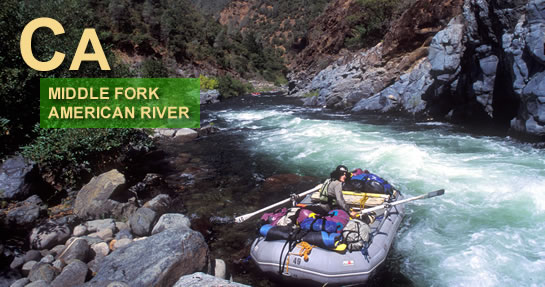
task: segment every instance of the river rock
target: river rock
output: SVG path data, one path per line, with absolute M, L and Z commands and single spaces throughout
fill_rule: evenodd
M 6 216 L 6 224 L 10 225 L 23 226 L 28 226 L 36 222 L 36 221 L 46 210 L 41 199 L 36 195 L 32 195 L 24 201 L 17 203 L 15 207 L 9 210 Z
M 130 232 L 130 228 L 128 224 L 127 223 L 118 221 L 118 222 L 115 223 L 116 227 L 116 228 L 119 232 L 125 230 L 129 230 Z
M 188 128 L 185 128 L 181 129 L 177 129 L 175 134 L 173 137 L 174 140 L 181 143 L 190 141 L 198 137 L 198 132 Z
M 87 231 L 92 233 L 101 231 L 105 229 L 109 229 L 113 231 L 117 228 L 116 227 L 115 220 L 111 219 L 101 219 L 103 220 L 99 220 L 87 221 L 85 224 Z
M 120 203 L 111 199 L 115 195 L 123 190 L 125 183 L 125 176 L 114 169 L 108 172 L 95 177 L 78 192 L 74 206 L 74 213 L 81 218 L 88 218 L 93 219 L 103 215 L 111 214 L 112 212 Z
M 129 239 L 133 239 L 133 237 L 130 231 L 130 229 L 122 229 L 116 234 L 115 239 L 119 240 L 122 239 L 126 238 Z
M 66 225 L 59 225 L 54 222 L 50 221 L 40 226 L 33 229 L 30 238 L 31 247 L 37 249 L 48 249 L 65 242 L 70 236 L 70 228 Z
M 33 268 L 38 262 L 36 261 L 28 261 L 30 262 L 26 262 L 22 267 L 21 271 L 23 275 L 24 276 L 28 276 L 28 275 Z
M 52 281 L 55 278 L 56 272 L 55 268 L 48 264 L 44 264 L 38 263 L 34 265 L 28 276 L 29 280 L 33 282 L 37 281 L 42 280 L 48 283 Z
M 195 231 L 187 229 L 172 229 L 151 236 L 146 239 L 134 242 L 125 248 L 118 249 L 104 258 L 96 275 L 87 286 L 106 286 L 113 281 L 120 281 L 132 286 L 172 286 L 181 276 L 205 269 L 208 261 L 208 248 L 202 235 Z
M 15 256 L 10 265 L 10 268 L 13 269 L 17 269 L 23 266 L 27 261 L 25 261 L 24 256 Z
M 66 246 L 61 244 L 59 245 L 58 245 L 54 247 L 50 250 L 52 255 L 55 256 L 59 255 L 64 249 L 65 247 Z
M 74 260 L 64 268 L 60 275 L 55 278 L 51 283 L 51 287 L 67 287 L 76 286 L 84 283 L 88 272 L 87 264 L 79 260 Z
M 59 260 L 55 260 L 54 262 L 53 260 L 52 266 L 56 269 L 59 274 L 66 265 L 63 261 Z
M 9 286 L 11 287 L 23 287 L 30 283 L 30 280 L 27 278 L 22 278 L 14 282 Z
M 178 281 L 172 287 L 192 287 L 211 286 L 234 287 L 248 287 L 248 285 L 240 284 L 241 283 L 232 282 L 210 275 L 200 272 L 191 274 L 180 277 Z
M 137 210 L 131 217 L 129 221 L 130 226 L 133 233 L 138 236 L 144 236 L 149 235 L 150 232 L 156 217 L 156 213 L 152 210 L 148 208 L 142 207 Z
M 96 256 L 106 256 L 108 255 L 110 250 L 108 244 L 104 242 L 100 242 L 102 243 L 98 243 L 91 245 L 91 249 L 95 252 Z
M 7 159 L 0 167 L 0 199 L 21 200 L 27 197 L 31 194 L 32 184 L 33 178 L 35 178 L 34 171 L 34 164 L 26 160 L 21 156 L 15 156 Z
M 186 228 L 189 229 L 191 224 L 190 220 L 186 216 L 182 214 L 176 214 L 172 213 L 168 214 L 163 214 L 155 225 L 152 231 L 152 234 L 156 234 L 165 230 L 170 229 L 182 229 Z
M 53 255 L 50 254 L 44 257 L 39 261 L 40 263 L 51 264 L 55 261 L 55 259 Z
M 30 250 L 26 252 L 24 258 L 25 262 L 32 261 L 39 261 L 42 257 L 42 255 L 40 251 L 36 250 Z
M 87 241 L 88 240 L 77 238 L 72 243 L 68 244 L 64 251 L 57 258 L 62 261 L 66 264 L 70 264 L 72 260 L 76 259 L 84 262 L 88 262 L 87 261 L 89 250 L 89 245 Z
M 25 287 L 50 287 L 50 285 L 47 281 L 43 280 L 37 280 L 39 281 L 32 282 L 26 285 Z
M 161 215 L 167 212 L 169 208 L 172 201 L 169 195 L 165 194 L 160 194 L 144 204 L 143 207 L 149 208 L 154 211 L 159 215 Z
M 215 90 L 211 90 L 201 91 L 200 94 L 200 101 L 201 105 L 208 104 L 216 103 L 220 102 L 220 95 L 219 91 L 214 89 Z
M 133 239 L 129 238 L 121 238 L 123 239 L 115 240 L 112 250 L 116 250 L 124 247 L 128 245 L 133 242 Z
M 210 124 L 207 125 L 198 129 L 198 136 L 201 137 L 210 135 L 218 132 L 219 130 L 220 129 Z
M 87 227 L 84 225 L 81 224 L 75 227 L 74 226 L 73 235 L 75 237 L 79 237 L 87 234 Z

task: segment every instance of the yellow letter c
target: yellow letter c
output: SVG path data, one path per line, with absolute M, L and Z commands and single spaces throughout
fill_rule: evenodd
M 21 54 L 23 58 L 27 65 L 36 70 L 41 71 L 49 71 L 54 69 L 61 65 L 64 59 L 65 55 L 62 53 L 55 51 L 54 55 L 52 59 L 46 62 L 41 62 L 35 58 L 32 52 L 32 36 L 35 30 L 41 27 L 46 27 L 51 29 L 55 35 L 64 34 L 64 29 L 61 24 L 57 21 L 51 18 L 37 18 L 28 23 L 23 30 L 21 35 L 20 46 Z

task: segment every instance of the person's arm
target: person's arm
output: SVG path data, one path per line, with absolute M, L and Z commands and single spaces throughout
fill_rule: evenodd
M 335 190 L 334 188 L 337 203 L 340 207 L 348 213 L 350 213 L 350 209 L 346 203 L 344 199 L 344 197 L 342 193 L 342 184 L 339 184 L 335 186 Z

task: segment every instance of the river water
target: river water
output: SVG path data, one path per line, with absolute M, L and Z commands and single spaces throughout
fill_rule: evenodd
M 480 131 L 472 132 L 453 125 L 437 122 L 422 122 L 378 116 L 347 115 L 333 111 L 303 107 L 296 100 L 274 96 L 249 96 L 204 108 L 201 125 L 212 123 L 221 130 L 221 137 L 235 138 L 238 162 L 237 168 L 247 166 L 256 178 L 282 173 L 291 173 L 323 179 L 340 163 L 352 169 L 360 167 L 382 176 L 407 196 L 414 196 L 443 188 L 447 191 L 443 196 L 415 202 L 406 206 L 407 214 L 398 233 L 384 270 L 375 285 L 420 286 L 545 286 L 545 150 L 505 137 L 486 135 Z M 268 204 L 256 202 L 254 206 L 241 206 L 242 202 L 228 201 L 228 205 L 234 210 L 248 211 Z M 242 237 L 251 237 L 253 228 L 236 228 L 231 231 Z M 234 278 L 250 284 L 256 283 L 238 273 Z M 286 195 L 278 195 L 267 202 L 273 202 Z

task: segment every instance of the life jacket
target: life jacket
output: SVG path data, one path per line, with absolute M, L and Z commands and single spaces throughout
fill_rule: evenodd
M 347 248 L 351 251 L 357 251 L 362 250 L 365 246 L 365 244 L 369 241 L 371 229 L 370 229 L 369 225 L 360 220 L 356 219 L 351 219 L 344 228 L 341 233 L 343 238 L 343 242 L 347 244 Z
M 325 204 L 329 204 L 333 205 L 333 206 L 337 204 L 336 199 L 328 197 L 328 189 L 331 182 L 331 179 L 327 179 L 324 183 L 320 189 L 320 202 Z
M 349 190 L 351 189 L 355 191 L 369 193 L 376 193 L 392 195 L 394 190 L 392 185 L 382 178 L 374 174 L 368 173 L 364 173 L 352 176 L 348 183 L 345 186 L 344 190 Z

